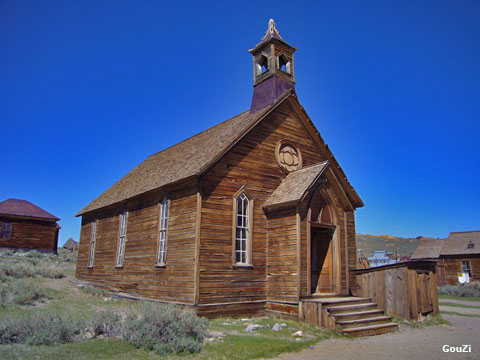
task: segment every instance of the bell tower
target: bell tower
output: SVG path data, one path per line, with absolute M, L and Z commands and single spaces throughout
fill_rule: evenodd
M 253 68 L 254 90 L 250 112 L 253 113 L 271 104 L 287 90 L 294 89 L 295 82 L 294 71 L 294 52 L 298 49 L 288 44 L 280 35 L 275 25 L 274 19 L 270 19 L 266 33 L 259 44 L 256 45 L 254 49 L 249 50 L 253 57 Z

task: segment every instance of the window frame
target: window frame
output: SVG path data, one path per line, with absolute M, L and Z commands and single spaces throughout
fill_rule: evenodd
M 92 223 L 92 229 L 90 245 L 90 252 L 89 257 L 88 268 L 93 268 L 94 262 L 95 249 L 96 241 L 97 220 L 98 219 L 95 219 Z
M 253 241 L 253 228 L 254 200 L 246 190 L 243 185 L 233 196 L 232 227 L 232 263 L 234 267 L 253 267 L 252 245 Z M 238 199 L 242 196 L 243 193 L 248 201 L 248 206 L 247 211 L 248 221 L 246 243 L 246 255 L 245 262 L 237 262 L 236 260 L 237 248 L 236 244 L 237 223 L 238 216 L 237 207 L 237 203 Z
M 12 229 L 12 222 L 2 221 L 2 224 L 0 232 L 0 238 L 3 239 L 11 239 Z M 4 229 L 4 225 L 8 224 L 8 230 L 6 229 Z M 4 236 L 5 233 L 9 234 L 6 236 Z
M 461 260 L 460 266 L 461 264 L 461 269 L 462 273 L 468 273 L 470 281 L 472 280 L 472 274 L 471 261 L 469 260 Z M 468 271 L 465 271 L 466 270 Z
M 166 195 L 160 203 L 159 201 L 159 216 L 157 236 L 156 261 L 155 267 L 166 267 L 167 255 L 168 233 L 168 223 L 170 207 L 170 200 Z M 163 259 L 160 259 L 160 256 L 162 243 L 163 241 Z M 162 239 L 162 234 L 164 234 L 164 239 Z M 161 220 L 165 219 L 165 223 Z M 164 224 L 165 228 L 162 228 Z M 165 207 L 166 209 L 166 215 L 165 212 Z
M 120 221 L 119 226 L 119 230 L 118 243 L 117 250 L 116 263 L 115 267 L 120 268 L 122 268 L 124 263 L 126 242 L 127 240 L 127 229 L 128 211 L 124 210 L 119 216 Z

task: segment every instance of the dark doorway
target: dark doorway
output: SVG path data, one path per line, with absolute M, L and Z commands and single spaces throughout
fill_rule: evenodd
M 333 232 L 331 228 L 313 227 L 311 229 L 311 293 L 333 293 L 333 261 L 332 238 Z

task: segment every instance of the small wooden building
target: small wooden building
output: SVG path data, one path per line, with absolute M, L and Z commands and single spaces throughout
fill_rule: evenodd
M 354 210 L 364 205 L 297 98 L 295 88 L 294 53 L 296 49 L 281 37 L 271 19 L 267 32 L 258 45 L 250 51 L 253 57 L 254 90 L 251 106 L 244 112 L 182 142 L 149 157 L 78 213 L 82 221 L 76 277 L 83 281 L 121 291 L 130 295 L 191 306 L 198 314 L 207 316 L 276 313 L 297 316 L 299 301 L 313 294 L 348 295 L 356 285 L 354 275 L 349 271 L 356 268 L 355 222 Z
M 60 227 L 56 222 L 60 219 L 28 201 L 16 199 L 8 199 L 0 203 L 0 224 L 1 228 L 0 241 L 0 247 L 14 248 L 18 249 L 29 250 L 33 249 L 46 252 L 57 252 L 58 239 Z
M 78 244 L 73 238 L 69 238 L 65 244 L 64 244 L 62 248 L 65 250 L 73 252 L 78 250 Z
M 412 256 L 412 259 L 426 259 L 437 260 L 437 282 L 440 287 L 447 284 L 453 285 L 459 283 L 459 273 L 468 273 L 470 281 L 480 281 L 480 231 L 469 231 L 467 232 L 451 232 L 448 238 L 444 239 L 423 239 Z

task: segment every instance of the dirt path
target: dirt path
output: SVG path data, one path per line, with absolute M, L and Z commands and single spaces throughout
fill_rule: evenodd
M 455 312 L 463 314 L 467 314 L 480 315 L 480 308 L 477 309 L 473 308 L 467 308 L 450 306 L 446 306 L 439 304 L 439 308 L 441 312 L 445 311 L 446 312 Z
M 382 359 L 403 360 L 430 359 L 434 360 L 469 359 L 480 359 L 480 318 L 470 318 L 461 316 L 443 315 L 443 318 L 451 322 L 451 326 L 432 326 L 414 329 L 403 327 L 397 332 L 351 340 L 341 339 L 327 340 L 317 344 L 313 349 L 309 349 L 296 353 L 284 354 L 276 359 L 287 360 L 314 360 L 318 359 L 341 360 L 346 359 L 365 360 Z M 442 351 L 443 345 L 458 346 L 466 344 L 471 346 L 471 353 L 447 353 Z
M 469 301 L 465 300 L 447 299 L 439 299 L 439 303 L 440 305 L 443 303 L 453 303 L 461 305 L 473 306 L 477 306 L 480 307 L 480 301 Z

